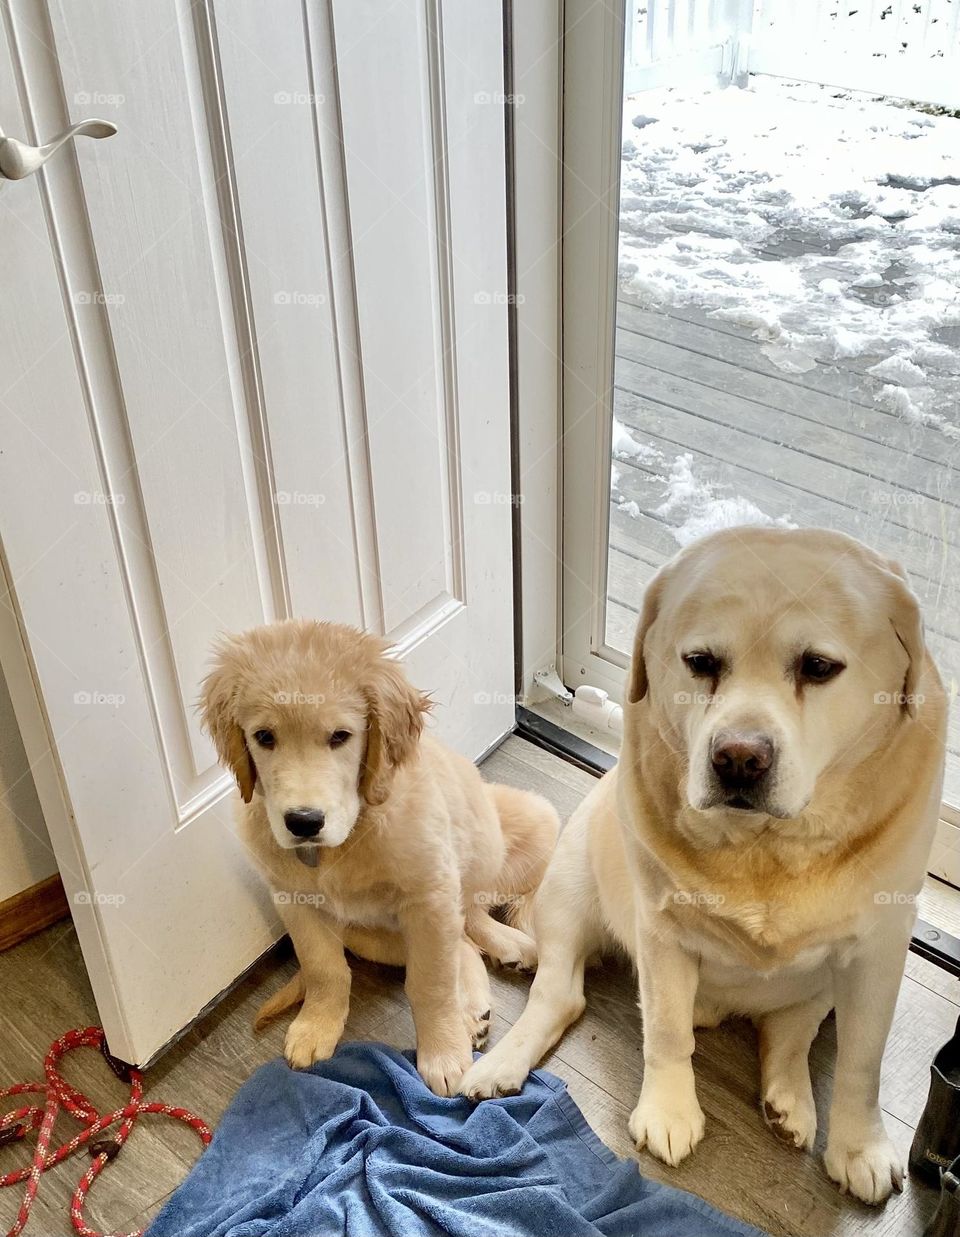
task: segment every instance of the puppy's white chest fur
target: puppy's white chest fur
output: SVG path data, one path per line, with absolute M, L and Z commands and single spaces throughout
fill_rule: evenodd
M 320 895 L 324 899 L 320 909 L 342 924 L 375 929 L 397 930 L 399 925 L 396 911 L 395 898 L 391 897 L 390 891 L 382 888 L 368 893 L 344 893 L 334 888 Z
M 290 900 L 313 906 L 342 925 L 375 929 L 398 930 L 399 890 L 385 882 L 357 887 L 356 883 L 343 880 L 335 867 L 330 873 L 300 865 L 296 860 L 290 859 L 283 865 L 294 890 Z M 278 872 L 274 878 L 275 888 L 283 883 Z

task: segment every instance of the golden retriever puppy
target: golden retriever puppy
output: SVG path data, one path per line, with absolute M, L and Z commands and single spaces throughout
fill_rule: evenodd
M 347 1018 L 351 979 L 343 948 L 376 961 L 406 966 L 406 988 L 416 1026 L 418 1070 L 436 1094 L 451 1095 L 489 1028 L 490 990 L 481 951 L 503 965 L 532 968 L 537 960 L 534 942 L 524 930 L 491 917 L 489 908 L 500 904 L 520 911 L 541 880 L 560 827 L 556 813 L 545 799 L 510 787 L 485 784 L 472 763 L 421 732 L 429 700 L 411 685 L 399 664 L 386 656 L 387 642 L 338 624 L 290 620 L 223 639 L 202 690 L 202 718 L 223 762 L 238 778 L 240 833 L 269 881 L 302 969 L 258 1014 L 258 1024 L 302 1000 L 286 1038 L 285 1053 L 290 1065 L 303 1068 L 334 1053 Z
M 884 1129 L 878 1098 L 880 1067 L 940 806 L 946 719 L 944 690 L 924 642 L 919 609 L 899 567 L 851 538 L 827 531 L 739 528 L 717 533 L 685 549 L 659 572 L 647 589 L 635 641 L 624 706 L 625 731 L 619 765 L 598 783 L 566 827 L 533 907 L 540 963 L 526 1010 L 504 1040 L 467 1072 L 460 1089 L 475 1099 L 512 1092 L 584 1007 L 583 965 L 595 953 L 618 946 L 636 959 L 644 1036 L 644 1083 L 628 1127 L 636 1143 L 674 1166 L 694 1150 L 705 1132 L 692 1066 L 695 1026 L 714 1026 L 730 1015 L 749 1015 L 760 1028 L 762 1113 L 775 1134 L 799 1148 L 812 1148 L 818 1122 L 808 1064 L 809 1048 L 829 1010 L 836 1009 L 838 1052 L 824 1164 L 839 1185 L 869 1203 L 881 1202 L 903 1179 L 902 1159 Z

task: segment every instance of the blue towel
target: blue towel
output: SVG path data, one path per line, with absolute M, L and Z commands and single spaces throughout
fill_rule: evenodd
M 759 1234 L 758 1230 L 723 1215 L 692 1195 L 641 1178 L 635 1162 L 620 1160 L 596 1137 L 559 1078 L 540 1070 L 531 1075 L 521 1095 L 475 1105 L 464 1099 L 439 1099 L 422 1083 L 409 1054 L 379 1044 L 342 1044 L 334 1057 L 304 1072 L 293 1071 L 280 1059 L 265 1065 L 241 1088 L 219 1125 L 214 1140 L 149 1228 L 146 1237 L 334 1237 L 425 1237 L 443 1233 L 459 1237 L 694 1237 Z

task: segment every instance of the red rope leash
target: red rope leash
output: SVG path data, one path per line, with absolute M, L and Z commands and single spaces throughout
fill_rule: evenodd
M 143 1085 L 141 1072 L 118 1061 L 108 1053 L 103 1029 L 96 1027 L 68 1031 L 52 1045 L 44 1061 L 45 1083 L 22 1083 L 0 1089 L 0 1098 L 30 1093 L 45 1095 L 45 1104 L 18 1108 L 0 1118 L 0 1146 L 22 1139 L 33 1129 L 38 1129 L 37 1142 L 31 1166 L 0 1176 L 0 1188 L 27 1181 L 24 1196 L 16 1220 L 6 1237 L 18 1237 L 26 1224 L 44 1172 L 88 1144 L 92 1159 L 71 1200 L 70 1213 L 73 1227 L 81 1237 L 105 1237 L 85 1224 L 82 1212 L 87 1193 L 101 1171 L 119 1152 L 141 1113 L 158 1113 L 183 1121 L 195 1130 L 205 1146 L 211 1141 L 212 1131 L 199 1117 L 184 1108 L 142 1101 Z M 58 1072 L 59 1061 L 67 1052 L 79 1047 L 99 1049 L 114 1072 L 131 1087 L 127 1105 L 106 1114 L 99 1114 L 87 1097 L 67 1083 Z M 62 1107 L 86 1127 L 50 1155 L 49 1150 L 54 1124 Z M 104 1137 L 97 1137 L 118 1123 L 118 1129 Z M 140 1237 L 142 1230 L 124 1237 Z

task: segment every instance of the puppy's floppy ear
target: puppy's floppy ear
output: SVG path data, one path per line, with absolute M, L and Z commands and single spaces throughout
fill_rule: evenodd
M 415 755 L 422 731 L 424 715 L 431 707 L 430 700 L 411 685 L 399 663 L 381 655 L 377 659 L 365 688 L 368 701 L 368 720 L 367 743 L 360 779 L 360 795 L 369 806 L 378 806 L 387 800 L 394 771 Z
M 926 649 L 923 628 L 922 616 L 917 598 L 909 586 L 905 570 L 893 560 L 884 560 L 882 572 L 890 599 L 889 616 L 895 635 L 907 654 L 908 663 L 902 688 L 902 707 L 911 718 L 917 717 L 917 685 L 923 666 Z
M 236 655 L 228 642 L 219 646 L 216 652 L 215 668 L 204 680 L 201 686 L 201 718 L 203 727 L 214 742 L 220 762 L 234 772 L 244 803 L 250 803 L 257 778 L 257 772 L 236 714 L 237 692 L 237 670 L 234 659 Z
M 628 676 L 627 699 L 629 703 L 638 703 L 647 693 L 649 684 L 644 645 L 650 628 L 658 615 L 667 574 L 667 568 L 661 568 L 649 583 L 645 591 L 639 620 L 635 635 L 632 656 Z

